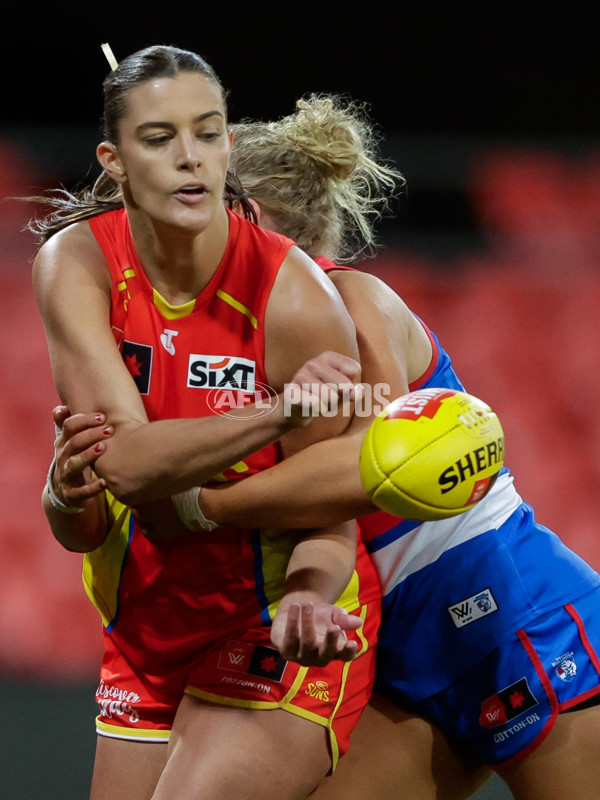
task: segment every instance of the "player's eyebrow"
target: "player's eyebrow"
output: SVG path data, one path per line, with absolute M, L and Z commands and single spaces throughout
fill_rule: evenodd
M 136 130 L 140 132 L 150 128 L 160 127 L 173 129 L 175 127 L 172 122 L 166 121 L 148 121 L 139 125 Z M 218 110 L 213 110 L 199 115 L 193 119 L 193 123 L 196 124 L 205 120 L 213 116 L 224 118 L 224 116 L 222 112 Z

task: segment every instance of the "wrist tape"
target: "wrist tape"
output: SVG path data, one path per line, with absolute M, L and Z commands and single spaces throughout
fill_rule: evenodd
M 54 489 L 53 478 L 56 461 L 56 455 L 52 461 L 48 472 L 46 482 L 49 498 L 52 505 L 55 509 L 63 513 L 71 515 L 81 513 L 85 510 L 84 507 L 79 507 L 67 505 L 58 498 Z
M 206 518 L 200 508 L 198 500 L 201 489 L 200 487 L 194 487 L 188 490 L 172 496 L 173 503 L 182 522 L 188 529 L 196 531 L 203 530 L 211 531 L 218 527 L 218 524 Z

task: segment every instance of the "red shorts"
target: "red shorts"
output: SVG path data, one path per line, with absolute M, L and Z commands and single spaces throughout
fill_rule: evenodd
M 184 692 L 213 703 L 260 710 L 280 708 L 321 725 L 329 731 L 333 768 L 348 748 L 350 735 L 371 695 L 375 668 L 375 646 L 380 615 L 378 603 L 361 607 L 363 627 L 347 635 L 360 643 L 358 653 L 352 662 L 333 661 L 325 667 L 303 667 L 294 662 L 284 660 L 270 643 L 270 627 L 254 628 L 235 637 L 229 637 L 204 650 L 200 659 L 171 670 L 168 674 L 154 675 L 137 671 L 118 649 L 110 635 L 105 632 L 105 651 L 96 698 L 100 711 L 96 721 L 99 735 L 138 741 L 166 742 L 179 704 Z

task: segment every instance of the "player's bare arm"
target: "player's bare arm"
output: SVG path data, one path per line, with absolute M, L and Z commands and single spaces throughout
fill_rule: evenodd
M 324 664 L 332 658 L 351 659 L 356 645 L 348 643 L 345 632 L 335 616 L 341 613 L 335 604 L 345 588 L 354 568 L 356 552 L 356 522 L 344 520 L 324 529 L 320 520 L 315 523 L 320 529 L 305 532 L 296 544 L 288 566 L 285 591 L 273 623 L 272 640 L 288 656 L 307 664 Z M 267 308 L 266 321 L 266 369 L 269 380 L 278 389 L 300 365 L 327 348 L 347 356 L 358 358 L 355 329 L 337 291 L 310 259 L 293 247 L 280 271 Z M 295 430 L 281 441 L 285 456 L 309 447 L 316 437 L 325 438 L 335 436 L 348 427 L 353 415 L 353 397 L 348 395 L 347 402 L 338 401 L 337 390 L 324 403 L 332 404 L 337 413 L 320 417 L 309 427 Z M 327 383 L 327 376 L 322 374 L 321 379 Z M 274 526 L 281 527 L 281 520 Z
M 57 234 L 41 248 L 34 266 L 34 287 L 46 329 L 54 378 L 62 400 L 76 413 L 94 409 L 105 414 L 115 431 L 96 464 L 96 470 L 116 497 L 129 505 L 171 495 L 203 482 L 252 452 L 279 438 L 299 421 L 284 418 L 282 403 L 270 414 L 253 416 L 251 408 L 238 409 L 236 413 L 249 418 L 244 425 L 234 424 L 224 416 L 199 419 L 162 420 L 149 424 L 138 391 L 116 347 L 110 325 L 110 285 L 102 254 L 86 222 L 76 224 Z M 147 455 L 143 460 L 138 457 L 141 451 Z
M 306 527 L 318 524 L 329 524 L 363 515 L 377 510 L 365 493 L 358 470 L 358 458 L 364 434 L 373 416 L 353 416 L 351 424 L 343 435 L 316 443 L 261 474 L 227 487 L 202 489 L 200 503 L 206 516 L 227 525 L 242 526 L 249 518 L 258 526 L 275 525 L 277 519 L 284 517 L 290 527 Z M 376 400 L 373 387 L 380 387 L 382 396 L 390 401 L 408 391 L 408 383 L 424 373 L 431 361 L 431 345 L 421 325 L 398 295 L 377 278 L 366 273 L 338 271 L 332 277 L 355 324 L 360 352 L 362 382 L 371 393 L 366 399 Z M 372 411 L 377 411 L 377 404 L 373 403 Z

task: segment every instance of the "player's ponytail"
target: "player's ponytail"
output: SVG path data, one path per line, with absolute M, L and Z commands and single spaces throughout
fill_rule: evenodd
M 293 114 L 271 123 L 246 121 L 232 126 L 234 137 L 232 163 L 249 195 L 271 219 L 279 232 L 291 238 L 312 257 L 324 255 L 339 263 L 352 261 L 375 245 L 374 225 L 387 209 L 390 200 L 404 185 L 402 174 L 379 158 L 377 133 L 369 119 L 364 105 L 333 95 L 314 94 L 298 101 Z

